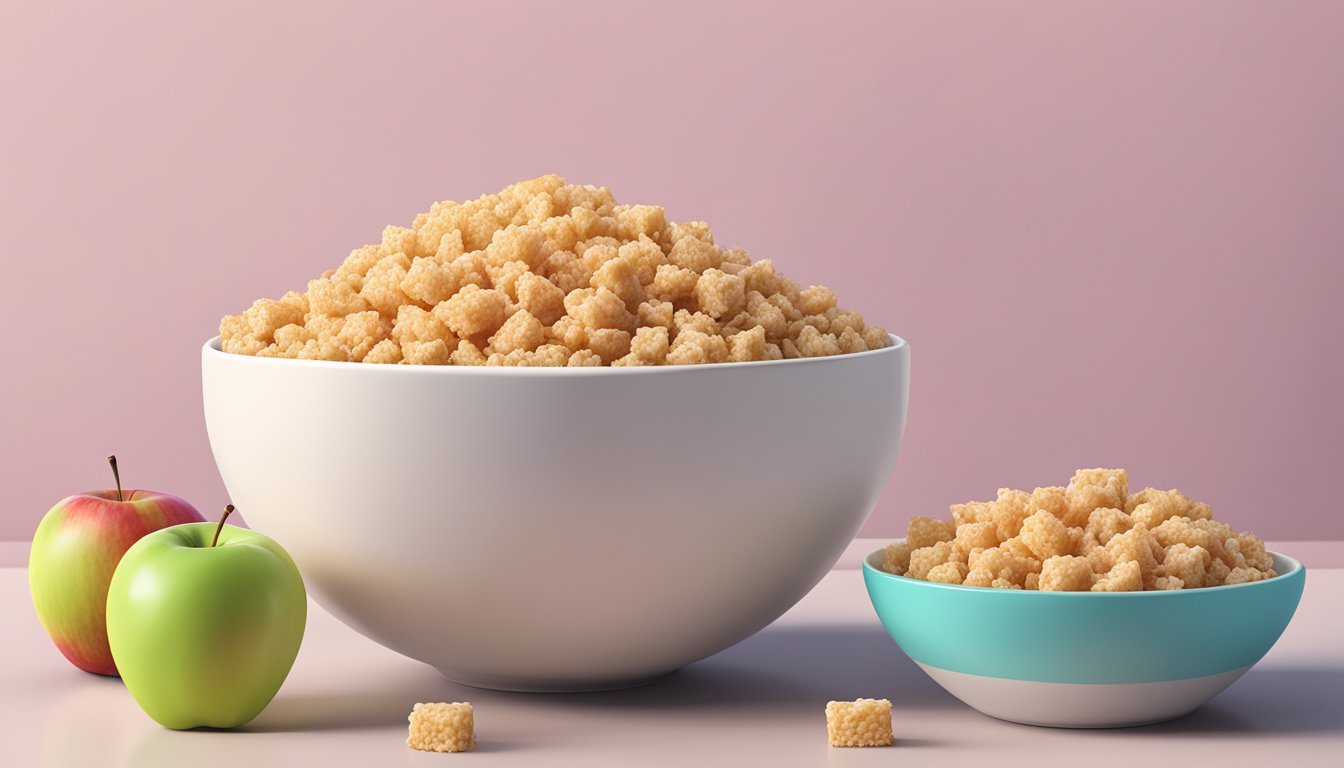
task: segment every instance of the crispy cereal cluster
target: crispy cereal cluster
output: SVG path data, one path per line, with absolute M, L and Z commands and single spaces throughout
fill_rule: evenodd
M 520 183 L 468 203 L 440 202 L 415 218 L 412 227 L 387 226 L 379 243 L 354 250 L 339 268 L 309 282 L 307 293 L 291 292 L 277 300 L 260 299 L 242 314 L 223 317 L 220 328 L 222 350 L 243 355 L 392 364 L 549 366 L 668 365 L 754 361 L 837 355 L 889 346 L 885 330 L 866 324 L 859 313 L 840 309 L 829 287 L 803 287 L 775 272 L 770 260 L 752 262 L 743 250 L 719 248 L 705 222 L 674 223 L 655 205 L 618 205 L 607 188 L 571 185 L 552 175 Z
M 891 573 L 934 582 L 1009 589 L 1106 592 L 1185 589 L 1237 584 L 1273 577 L 1272 561 L 1261 539 L 1213 520 L 1209 504 L 1192 501 L 1177 490 L 1162 491 L 1149 488 L 1130 495 L 1126 470 L 1079 469 L 1066 487 L 1038 488 L 1031 492 L 1000 488 L 996 500 L 951 505 L 952 521 L 916 517 L 910 521 L 906 541 L 888 545 L 883 569 Z
M 894 744 L 890 700 L 862 698 L 852 701 L 829 701 L 825 709 L 829 745 L 835 747 L 854 747 L 887 746 Z
M 464 702 L 448 703 L 416 703 L 408 718 L 409 722 L 407 746 L 417 750 L 440 752 L 460 752 L 472 750 L 475 746 L 474 713 L 472 704 Z

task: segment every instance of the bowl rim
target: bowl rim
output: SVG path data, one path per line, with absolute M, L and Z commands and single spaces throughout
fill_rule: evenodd
M 863 573 L 911 584 L 917 584 L 923 587 L 970 593 L 993 593 L 1007 595 L 1048 595 L 1046 599 L 1091 597 L 1103 599 L 1127 598 L 1132 599 L 1156 598 L 1161 595 L 1175 599 L 1181 595 L 1193 595 L 1253 587 L 1280 581 L 1298 575 L 1306 570 L 1300 561 L 1286 554 L 1267 549 L 1267 553 L 1288 563 L 1289 569 L 1269 579 L 1238 584 L 1175 590 L 1145 590 L 1126 592 L 1083 592 L 1079 591 L 1063 592 L 1033 590 L 1001 589 L 990 587 L 978 587 L 929 581 L 901 576 L 884 571 L 880 566 L 880 558 L 884 558 L 886 546 L 882 546 L 863 557 L 862 567 Z M 893 543 L 904 542 L 903 538 L 893 539 Z
M 574 376 L 651 375 L 700 370 L 728 370 L 790 365 L 818 365 L 833 364 L 839 361 L 893 354 L 908 349 L 908 343 L 900 337 L 888 332 L 892 345 L 881 349 L 824 357 L 664 366 L 617 366 L 551 367 L 423 365 L 382 365 L 359 362 L 350 362 L 261 357 L 223 352 L 219 345 L 220 335 L 207 339 L 202 348 L 203 357 L 227 358 L 240 364 L 278 365 L 371 371 L 401 370 L 403 375 L 481 375 Z

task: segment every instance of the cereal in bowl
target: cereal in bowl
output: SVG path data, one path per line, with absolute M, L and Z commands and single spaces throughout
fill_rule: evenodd
M 618 204 L 606 187 L 570 185 L 556 175 L 520 182 L 471 202 L 437 202 L 407 227 L 387 226 L 379 242 L 353 250 L 342 265 L 309 282 L 306 292 L 290 292 L 277 299 L 260 299 L 244 312 L 221 319 L 220 342 L 223 352 L 254 356 L 387 364 L 482 366 L 647 366 L 759 361 L 848 354 L 890 346 L 885 330 L 867 324 L 859 313 L 839 307 L 833 292 L 822 285 L 804 288 L 775 271 L 771 260 L 752 261 L 743 250 L 719 247 L 705 222 L 671 222 L 659 206 Z
M 1237 584 L 1274 577 L 1273 561 L 1259 538 L 1213 520 L 1209 504 L 1191 500 L 1179 491 L 1147 488 L 1130 495 L 1124 469 L 1079 469 L 1065 487 L 1038 488 L 1031 492 L 1000 488 L 995 500 L 951 505 L 951 520 L 916 517 L 910 521 L 906 539 L 887 546 L 882 569 L 897 575 L 934 582 L 1003 589 L 1107 592 L 1190 589 Z

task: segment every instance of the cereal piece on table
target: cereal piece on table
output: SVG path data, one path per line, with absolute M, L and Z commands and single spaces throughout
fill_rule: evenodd
M 829 744 L 833 747 L 855 747 L 888 746 L 894 743 L 891 715 L 891 702 L 886 699 L 868 699 L 863 698 L 853 701 L 829 701 L 825 709 Z
M 1030 495 L 1018 490 L 1003 488 L 998 490 L 996 501 L 990 503 L 990 515 L 996 524 L 1000 540 L 1007 540 L 1017 536 L 1020 532 L 1022 524 L 1032 512 L 1030 505 Z
M 967 523 L 992 522 L 991 503 L 987 502 L 977 502 L 973 501 L 960 504 L 951 504 L 949 510 L 955 526 L 959 527 Z
M 1086 531 L 1092 534 L 1103 546 L 1115 535 L 1128 530 L 1133 527 L 1133 522 L 1127 514 L 1116 508 L 1100 507 L 1092 511 L 1087 518 Z
M 912 550 L 908 542 L 895 542 L 886 546 L 882 570 L 897 575 L 904 575 L 908 569 Z
M 1158 569 L 1159 576 L 1178 577 L 1186 588 L 1199 588 L 1207 585 L 1207 571 L 1211 565 L 1211 556 L 1202 546 L 1189 547 L 1181 542 L 1167 548 L 1162 562 Z
M 1114 592 L 1139 591 L 1143 589 L 1143 579 L 1139 564 L 1134 561 L 1124 561 L 1116 564 L 1100 576 L 1091 587 L 1092 592 Z
M 1049 558 L 1069 554 L 1073 544 L 1068 528 L 1054 515 L 1044 510 L 1031 515 L 1022 523 L 1019 539 L 1027 547 L 1035 558 L 1044 561 Z
M 999 542 L 996 524 L 988 521 L 961 524 L 955 528 L 954 545 L 957 551 L 969 558 L 969 554 L 976 549 L 986 550 L 997 546 Z
M 474 712 L 471 704 L 464 702 L 448 703 L 417 703 L 410 714 L 407 746 L 417 750 L 439 752 L 461 752 L 473 749 L 475 745 L 474 722 Z
M 403 358 L 400 346 L 390 339 L 384 339 L 373 346 L 363 358 L 362 362 L 373 364 L 393 364 L 400 363 Z
M 908 524 L 906 540 L 914 550 L 930 546 L 937 543 L 952 540 L 956 534 L 955 526 L 949 521 L 926 517 L 912 517 Z
M 919 579 L 925 579 L 930 571 L 936 566 L 944 564 L 950 559 L 952 552 L 952 543 L 948 541 L 942 541 L 929 546 L 912 549 L 908 569 L 905 575 L 910 578 Z
M 1101 507 L 1124 508 L 1128 497 L 1128 482 L 1126 470 L 1121 469 L 1080 469 L 1075 472 L 1065 491 L 1071 519 L 1086 521 L 1093 510 Z
M 544 343 L 545 331 L 543 324 L 526 309 L 519 309 L 511 315 L 490 339 L 490 345 L 496 351 L 506 354 L 516 351 L 532 352 Z
M 1088 591 L 1092 588 L 1093 574 L 1088 558 L 1064 555 L 1050 557 L 1044 560 L 1039 578 L 1038 588 L 1042 591 Z
M 968 567 L 964 562 L 948 561 L 930 569 L 925 577 L 926 581 L 950 584 L 961 584 L 968 573 Z

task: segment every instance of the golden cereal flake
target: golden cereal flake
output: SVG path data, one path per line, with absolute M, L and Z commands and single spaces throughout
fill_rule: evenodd
M 409 731 L 406 745 L 419 751 L 445 752 L 461 752 L 473 749 L 475 745 L 474 712 L 472 705 L 466 702 L 448 703 L 416 703 L 409 716 Z
M 520 309 L 511 315 L 490 339 L 490 344 L 495 351 L 507 354 L 517 351 L 532 352 L 542 345 L 545 339 L 545 330 L 543 324 L 526 309 Z
M 894 743 L 890 700 L 861 698 L 854 701 L 829 701 L 825 709 L 829 745 L 833 747 L 858 747 L 889 746 Z

